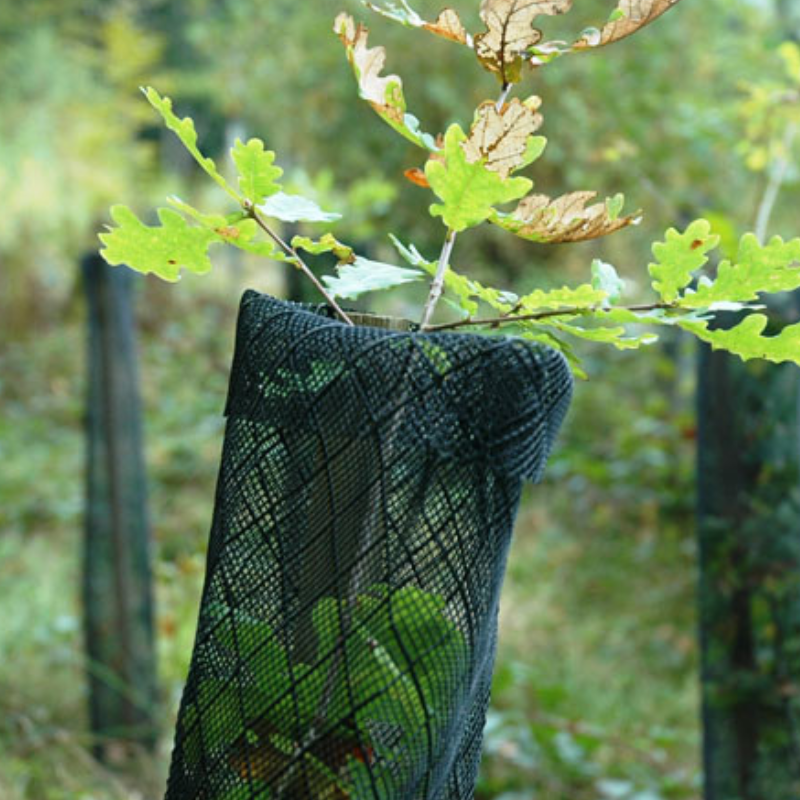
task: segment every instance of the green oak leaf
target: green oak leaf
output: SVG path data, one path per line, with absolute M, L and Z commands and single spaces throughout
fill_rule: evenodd
M 200 275 L 209 271 L 212 266 L 208 256 L 208 249 L 212 243 L 223 240 L 219 234 L 205 228 L 192 226 L 175 210 L 164 208 L 157 210 L 161 226 L 151 227 L 144 225 L 128 207 L 118 205 L 111 208 L 111 217 L 117 225 L 99 236 L 104 246 L 100 253 L 111 266 L 124 264 L 141 273 L 153 273 L 164 280 L 174 282 L 179 280 L 181 268 Z
M 629 335 L 625 327 L 621 326 L 610 327 L 601 325 L 595 327 L 587 328 L 573 324 L 563 318 L 546 319 L 539 324 L 554 328 L 559 331 L 584 340 L 613 345 L 616 349 L 623 350 L 638 349 L 642 346 L 655 343 L 658 339 L 657 335 L 650 333 L 645 333 L 638 335 Z
M 283 169 L 274 165 L 275 153 L 264 149 L 264 144 L 260 139 L 250 138 L 245 145 L 240 139 L 236 139 L 234 146 L 230 152 L 239 174 L 239 187 L 244 197 L 254 205 L 259 205 L 268 197 L 280 191 L 281 187 L 278 181 L 283 174 Z
M 163 97 L 152 87 L 141 88 L 150 103 L 160 114 L 167 128 L 174 132 L 189 152 L 209 176 L 238 203 L 242 203 L 242 197 L 231 187 L 220 173 L 213 159 L 202 155 L 197 145 L 197 133 L 192 119 L 188 117 L 181 119 L 172 111 L 172 100 L 168 97 Z
M 679 307 L 697 309 L 712 306 L 719 303 L 744 303 L 758 300 L 760 293 L 790 291 L 800 287 L 800 238 L 785 242 L 779 237 L 774 237 L 767 245 L 761 245 L 754 234 L 747 234 L 741 239 L 735 264 L 728 260 L 720 262 L 715 280 L 702 279 L 695 291 L 687 290 L 680 299 Z
M 293 238 L 291 243 L 293 248 L 297 249 L 301 249 L 313 255 L 318 255 L 326 253 L 333 253 L 339 261 L 349 263 L 353 261 L 354 257 L 354 249 L 340 242 L 330 233 L 326 233 L 318 240 L 313 240 L 308 237 L 298 235 Z
M 323 276 L 322 280 L 335 297 L 354 299 L 367 292 L 386 289 L 422 279 L 425 275 L 418 270 L 409 269 L 370 260 L 357 255 L 352 264 L 344 264 L 339 267 L 337 276 Z
M 277 192 L 269 197 L 262 203 L 257 206 L 258 211 L 268 217 L 280 219 L 285 222 L 333 222 L 341 219 L 342 215 L 334 212 L 326 212 L 314 201 L 298 195 L 292 195 L 281 192 Z
M 589 284 L 584 284 L 577 287 L 563 287 L 547 291 L 538 289 L 520 298 L 520 313 L 534 313 L 540 310 L 555 310 L 567 308 L 586 309 L 593 308 L 605 302 L 608 296 L 607 291 Z
M 691 282 L 694 272 L 704 266 L 708 260 L 707 253 L 719 245 L 719 237 L 711 234 L 711 227 L 708 221 L 701 219 L 691 223 L 685 232 L 681 233 L 674 229 L 667 230 L 666 241 L 653 244 L 653 251 L 657 262 L 649 265 L 649 271 L 653 281 L 652 285 L 663 301 L 670 303 L 678 299 L 680 291 L 686 288 Z
M 800 365 L 800 323 L 786 326 L 776 336 L 763 336 L 769 320 L 764 314 L 755 313 L 748 316 L 733 328 L 710 330 L 706 321 L 696 322 L 679 322 L 680 327 L 690 332 L 716 349 L 721 349 L 736 355 L 745 361 L 756 358 L 764 359 L 775 363 L 792 362 Z
M 433 204 L 430 208 L 431 215 L 442 217 L 444 224 L 453 231 L 462 231 L 479 224 L 491 216 L 495 206 L 521 198 L 532 188 L 533 184 L 529 179 L 520 177 L 503 179 L 497 172 L 487 169 L 483 160 L 469 163 L 462 144 L 468 138 L 459 125 L 454 124 L 449 127 L 445 137 L 444 152 L 445 162 L 431 158 L 426 164 L 425 173 L 432 190 L 442 200 L 442 204 Z

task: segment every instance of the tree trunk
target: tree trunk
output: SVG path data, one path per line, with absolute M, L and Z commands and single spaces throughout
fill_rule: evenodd
M 699 480 L 698 529 L 700 553 L 700 615 L 702 658 L 705 800 L 796 800 L 800 795 L 800 484 L 797 477 L 800 463 L 799 391 L 798 372 L 794 366 L 776 366 L 760 360 L 745 364 L 724 353 L 713 353 L 703 345 L 699 363 Z

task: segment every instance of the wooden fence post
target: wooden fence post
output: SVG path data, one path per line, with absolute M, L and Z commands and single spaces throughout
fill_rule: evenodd
M 107 744 L 131 742 L 150 747 L 155 743 L 156 671 L 145 469 L 143 456 L 135 333 L 132 305 L 132 274 L 126 267 L 110 268 L 97 254 L 89 254 L 83 259 L 82 270 L 88 305 L 88 388 L 86 426 L 88 444 L 83 593 L 91 727 L 96 739 L 95 753 L 101 760 L 108 757 Z

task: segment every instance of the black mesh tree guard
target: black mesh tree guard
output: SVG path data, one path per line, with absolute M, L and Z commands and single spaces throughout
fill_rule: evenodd
M 343 325 L 324 308 L 300 306 L 248 291 L 243 298 L 226 414 L 228 418 L 197 638 L 179 717 L 166 800 L 317 800 L 465 800 L 473 797 L 496 646 L 498 599 L 523 478 L 538 480 L 569 402 L 572 380 L 563 358 L 554 351 L 519 340 L 464 334 L 423 334 Z

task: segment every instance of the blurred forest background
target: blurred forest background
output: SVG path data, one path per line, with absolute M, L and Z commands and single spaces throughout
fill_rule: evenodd
M 348 10 L 369 23 L 374 44 L 387 44 L 389 70 L 403 75 L 410 108 L 435 132 L 456 119 L 468 122 L 476 102 L 497 95 L 495 79 L 475 66 L 471 53 L 372 17 L 354 0 L 130 0 L 29 0 L 0 4 L 0 549 L 0 799 L 5 800 L 152 800 L 163 790 L 176 708 L 191 652 L 223 429 L 223 408 L 238 299 L 245 286 L 295 298 L 302 291 L 284 267 L 222 255 L 207 278 L 188 277 L 175 287 L 137 276 L 136 297 L 154 561 L 162 735 L 156 753 L 102 766 L 91 757 L 80 599 L 83 516 L 86 310 L 79 268 L 115 202 L 127 202 L 143 214 L 174 192 L 210 210 L 222 199 L 197 172 L 137 90 L 144 83 L 174 97 L 180 114 L 194 116 L 205 152 L 219 156 L 236 136 L 260 136 L 277 154 L 292 183 L 344 215 L 336 233 L 373 257 L 393 260 L 386 234 L 393 231 L 433 257 L 442 231 L 425 213 L 429 195 L 403 179 L 403 170 L 419 165 L 419 154 L 397 137 L 357 98 L 352 73 L 331 27 L 336 11 Z M 480 800 L 688 800 L 702 796 L 701 729 L 697 603 L 695 345 L 677 336 L 634 356 L 583 349 L 591 380 L 578 386 L 572 411 L 543 485 L 527 491 L 517 527 L 503 599 L 500 653 L 479 792 Z M 548 150 L 533 174 L 539 188 L 552 194 L 579 188 L 626 194 L 630 206 L 645 209 L 644 223 L 605 241 L 541 248 L 483 228 L 460 241 L 457 262 L 462 271 L 520 290 L 583 280 L 594 256 L 613 263 L 634 284 L 643 283 L 650 245 L 669 227 L 703 214 L 712 220 L 730 252 L 740 234 L 759 225 L 788 237 L 800 234 L 800 141 L 793 139 L 800 65 L 800 8 L 791 0 L 687 0 L 640 35 L 606 50 L 554 63 L 526 86 L 543 97 Z M 568 20 L 553 21 L 551 34 L 607 18 L 609 0 L 581 0 Z M 403 315 L 420 297 L 400 292 L 384 311 Z M 478 0 L 454 0 L 453 4 L 477 31 Z M 430 19 L 440 2 L 417 0 L 415 6 Z

